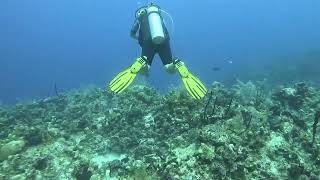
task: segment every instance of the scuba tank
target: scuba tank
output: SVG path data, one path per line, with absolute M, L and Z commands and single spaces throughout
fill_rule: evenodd
M 161 12 L 160 7 L 155 5 L 151 3 L 146 9 L 148 21 L 149 23 L 151 37 L 154 44 L 160 44 L 165 40 L 165 36 L 162 21 L 162 19 L 160 15 Z

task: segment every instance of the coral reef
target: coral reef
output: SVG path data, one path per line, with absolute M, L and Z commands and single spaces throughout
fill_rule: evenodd
M 74 92 L 14 106 L 14 107 L 0 107 L 0 179 L 57 179 L 98 180 L 102 179 L 155 180 L 228 179 L 320 179 L 320 134 L 316 131 L 319 117 L 320 105 L 320 90 L 312 87 L 305 83 L 300 83 L 290 86 L 271 89 L 263 89 L 261 84 L 252 82 L 244 83 L 240 81 L 230 89 L 217 82 L 213 84 L 207 97 L 201 101 L 196 101 L 189 97 L 184 90 L 175 89 L 162 96 L 154 89 L 143 86 L 133 86 L 119 96 L 98 88 L 91 88 L 84 91 Z

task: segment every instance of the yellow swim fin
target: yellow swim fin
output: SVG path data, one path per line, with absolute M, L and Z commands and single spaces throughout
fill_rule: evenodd
M 135 62 L 128 68 L 121 72 L 109 83 L 109 87 L 112 92 L 116 93 L 120 93 L 124 91 L 134 80 L 136 77 L 138 73 L 146 64 L 146 57 L 144 56 L 137 58 Z
M 204 84 L 188 70 L 184 63 L 180 60 L 176 60 L 175 62 L 175 66 L 179 73 L 186 89 L 187 89 L 189 95 L 195 99 L 201 99 L 206 95 L 207 91 L 207 90 Z

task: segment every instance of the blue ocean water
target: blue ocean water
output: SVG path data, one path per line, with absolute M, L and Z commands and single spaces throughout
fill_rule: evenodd
M 93 84 L 103 87 L 121 70 L 131 64 L 136 57 L 140 55 L 140 48 L 136 41 L 129 37 L 129 32 L 134 19 L 134 13 L 139 3 L 135 1 L 104 1 L 100 0 L 54 1 L 30 0 L 26 1 L 10 0 L 1 0 L 0 8 L 0 101 L 6 104 L 10 104 L 26 99 L 54 95 L 54 83 L 62 91 L 67 91 L 71 89 Z M 263 0 L 259 1 L 241 0 L 204 0 L 194 1 L 190 0 L 180 1 L 158 0 L 157 3 L 165 10 L 169 12 L 174 20 L 174 32 L 172 36 L 172 48 L 174 56 L 178 57 L 185 61 L 192 72 L 196 73 L 208 86 L 214 81 L 222 81 L 231 82 L 235 79 L 254 79 L 259 78 L 253 70 L 265 70 L 266 77 L 273 70 L 272 65 L 282 68 L 285 76 L 287 70 L 297 68 L 291 65 L 306 54 L 320 50 L 320 1 L 316 0 Z M 165 73 L 157 56 L 152 69 L 151 74 L 147 81 L 153 86 L 160 90 L 165 90 L 170 86 L 179 84 L 178 75 L 170 76 Z M 212 67 L 221 67 L 219 72 L 212 71 Z M 311 62 L 320 65 L 320 60 Z

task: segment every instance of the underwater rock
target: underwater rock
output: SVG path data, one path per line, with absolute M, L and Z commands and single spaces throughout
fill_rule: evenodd
M 83 162 L 82 162 L 74 169 L 73 174 L 75 176 L 76 180 L 90 180 L 90 179 L 92 175 L 92 173 L 90 169 L 89 170 L 89 165 Z
M 294 88 L 284 88 L 279 91 L 275 93 L 274 92 L 273 98 L 278 101 L 284 106 L 287 106 L 295 110 L 298 110 L 302 108 L 306 99 L 309 95 L 309 87 L 304 83 L 297 83 Z
M 13 140 L 15 141 L 11 141 L 3 145 L 0 149 L 0 161 L 2 161 L 6 159 L 7 159 L 8 156 L 16 154 L 22 151 L 22 150 L 25 146 L 25 141 L 21 140 Z
M 209 161 L 209 162 L 213 160 L 215 156 L 215 151 L 214 147 L 211 147 L 203 143 L 201 143 L 199 148 L 198 149 L 197 154 L 201 160 L 202 159 L 204 161 Z
M 296 94 L 296 89 L 292 88 L 285 88 L 281 90 L 282 95 L 287 98 L 294 97 Z
M 52 138 L 48 131 L 47 130 L 40 127 L 32 127 L 32 128 L 25 130 L 27 131 L 20 134 L 23 136 L 27 146 L 35 146 L 44 143 L 49 142 Z
M 277 133 L 271 133 L 270 139 L 267 143 L 266 141 L 266 147 L 269 151 L 274 152 L 280 148 L 284 146 L 285 146 L 286 143 L 285 140 L 281 134 Z
M 45 158 L 41 158 L 37 159 L 33 165 L 33 167 L 37 170 L 43 170 L 47 168 L 48 166 L 49 161 L 48 158 L 44 157 Z
M 309 88 L 306 83 L 303 82 L 295 84 L 296 94 L 296 95 L 300 96 L 304 98 L 307 96 L 308 96 L 309 92 L 310 92 Z

